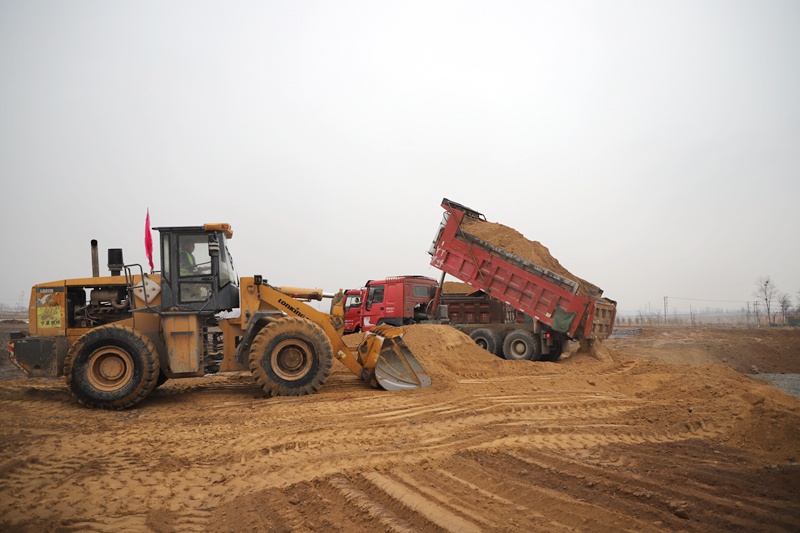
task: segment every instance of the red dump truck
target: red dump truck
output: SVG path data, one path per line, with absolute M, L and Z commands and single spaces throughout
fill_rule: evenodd
M 545 331 L 538 346 L 534 347 L 537 338 L 534 333 L 535 324 L 532 318 L 508 304 L 488 296 L 482 291 L 469 287 L 469 292 L 457 293 L 441 292 L 438 297 L 438 312 L 434 313 L 432 304 L 438 294 L 439 284 L 435 279 L 422 276 L 397 276 L 379 280 L 369 280 L 364 288 L 346 290 L 344 301 L 344 331 L 349 334 L 369 330 L 378 325 L 387 324 L 399 326 L 416 323 L 442 323 L 454 327 L 467 334 L 480 346 L 496 355 L 511 359 L 527 359 L 556 360 L 563 351 L 562 337 Z
M 468 291 L 459 293 L 438 292 L 440 284 L 434 279 L 424 276 L 391 276 L 380 280 L 369 280 L 363 288 L 346 290 L 344 301 L 344 333 L 366 332 L 376 326 L 384 324 L 399 326 L 416 323 L 445 323 L 460 330 L 469 335 L 482 347 L 496 355 L 503 355 L 503 341 L 512 330 L 520 329 L 532 333 L 532 320 L 523 313 L 516 310 L 511 306 L 488 296 L 481 291 L 466 285 Z M 556 359 L 561 352 L 560 346 L 551 342 L 543 355 Z M 439 313 L 432 312 L 432 303 L 439 293 Z M 531 337 L 523 334 L 523 339 Z
M 487 221 L 481 213 L 445 198 L 442 202 L 445 213 L 429 252 L 432 257 L 431 265 L 481 291 L 487 296 L 513 307 L 531 324 L 529 328 L 509 328 L 507 324 L 487 324 L 481 333 L 485 338 L 472 337 L 480 344 L 494 348 L 494 352 L 510 359 L 557 360 L 567 340 L 590 341 L 608 337 L 612 332 L 616 311 L 616 302 L 602 297 L 602 291 L 593 285 L 576 281 L 506 251 L 469 233 L 464 227 L 469 221 Z M 440 303 L 438 292 L 431 308 L 437 309 Z

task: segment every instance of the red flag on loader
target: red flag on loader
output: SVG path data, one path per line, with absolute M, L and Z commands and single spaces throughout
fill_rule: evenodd
M 147 211 L 145 226 L 145 235 L 144 239 L 145 249 L 151 271 L 155 270 L 154 269 L 153 256 L 153 246 L 150 226 L 150 222 L 149 207 Z

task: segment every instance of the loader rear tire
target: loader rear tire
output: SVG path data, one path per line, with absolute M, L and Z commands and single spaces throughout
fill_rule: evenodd
M 78 339 L 69 351 L 65 359 L 64 372 L 67 386 L 75 399 L 83 406 L 111 410 L 120 410 L 132 407 L 144 399 L 156 386 L 160 373 L 160 367 L 158 355 L 152 342 L 144 335 L 128 326 L 108 325 L 91 330 Z
M 495 355 L 499 355 L 502 348 L 502 339 L 498 333 L 488 328 L 480 328 L 473 331 L 470 336 L 475 343 L 482 348 Z
M 541 356 L 539 352 L 538 345 L 532 334 L 524 330 L 515 330 L 507 334 L 503 344 L 503 354 L 505 359 L 510 360 L 539 360 Z
M 267 324 L 256 336 L 251 347 L 249 359 L 250 370 L 266 396 L 300 396 L 314 393 L 324 384 L 331 372 L 333 357 L 333 351 L 331 343 L 323 329 L 309 320 L 296 317 L 286 317 Z

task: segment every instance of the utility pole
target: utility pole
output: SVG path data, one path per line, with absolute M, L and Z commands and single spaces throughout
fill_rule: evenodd
M 667 324 L 668 308 L 668 298 L 666 295 L 664 298 L 664 321 L 665 325 Z

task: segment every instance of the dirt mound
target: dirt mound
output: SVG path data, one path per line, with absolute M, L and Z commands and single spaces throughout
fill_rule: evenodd
M 477 346 L 469 336 L 452 327 L 445 325 L 428 325 L 418 324 L 406 327 L 403 339 L 432 378 L 438 382 L 454 383 L 461 378 L 485 377 L 496 374 L 504 362 L 485 350 Z
M 529 262 L 552 271 L 579 284 L 579 292 L 598 295 L 602 292 L 597 286 L 582 279 L 568 271 L 556 258 L 552 256 L 548 248 L 543 245 L 538 241 L 529 240 L 516 230 L 507 226 L 497 223 L 485 221 L 465 216 L 462 226 L 465 232 L 523 259 Z
M 579 357 L 584 355 L 602 362 L 609 362 L 613 361 L 612 353 L 601 339 L 580 339 L 579 343 L 579 347 L 575 355 Z

